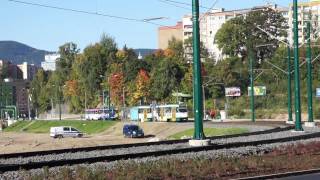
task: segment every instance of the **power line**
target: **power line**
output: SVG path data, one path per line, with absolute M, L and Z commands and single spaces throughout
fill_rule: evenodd
M 162 1 L 171 2 L 172 3 L 179 4 L 190 7 L 192 6 L 192 4 L 183 2 L 181 2 L 173 0 L 160 0 Z M 203 6 L 199 5 L 200 8 L 206 9 L 210 9 L 210 8 Z
M 14 0 L 8 0 L 8 1 L 12 2 L 26 5 L 42 7 L 47 8 L 61 10 L 66 11 L 79 13 L 93 15 L 106 17 L 116 19 L 124 20 L 128 21 L 132 21 L 146 23 L 156 25 L 158 26 L 159 24 L 147 21 L 147 20 L 131 18 L 128 17 L 118 16 L 107 14 L 100 13 L 96 12 L 92 12 L 83 10 L 79 10 L 75 9 L 61 7 L 48 5 L 46 4 L 33 3 L 24 1 Z
M 170 5 L 183 9 L 187 10 L 191 10 L 191 8 L 189 8 L 175 4 L 176 3 L 171 3 L 171 2 L 164 0 L 157 0 L 160 2 Z
M 158 23 L 156 23 L 152 22 L 149 20 L 153 18 L 147 19 L 138 19 L 125 17 L 121 16 L 117 16 L 113 15 L 87 11 L 74 9 L 61 7 L 44 4 L 34 3 L 17 0 L 8 0 L 8 1 L 21 4 L 27 5 L 40 7 L 52 9 L 67 11 L 72 12 L 86 14 L 90 15 L 101 16 L 110 18 L 123 20 L 130 21 L 145 23 L 150 24 L 157 26 L 165 27 L 169 29 L 174 29 L 176 28 Z M 165 18 L 160 18 L 163 19 Z

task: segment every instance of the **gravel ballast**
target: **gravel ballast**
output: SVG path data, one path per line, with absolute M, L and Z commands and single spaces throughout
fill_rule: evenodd
M 152 157 L 129 160 L 118 161 L 106 163 L 97 163 L 82 165 L 79 166 L 89 167 L 87 168 L 94 170 L 102 167 L 105 169 L 112 169 L 115 164 L 132 162 L 133 161 L 137 163 L 144 162 L 161 160 L 162 159 L 177 159 L 184 160 L 196 158 L 214 159 L 222 156 L 231 158 L 234 157 L 238 157 L 246 155 L 258 155 L 263 153 L 268 152 L 277 147 L 281 145 L 290 145 L 298 143 L 306 143 L 314 141 L 320 141 L 320 137 L 308 140 L 303 140 L 294 142 L 276 143 L 265 145 L 241 147 L 239 148 L 224 149 L 201 152 L 180 154 L 176 155 L 172 155 L 157 157 Z M 111 155 L 131 153 L 146 152 L 150 152 L 154 151 L 174 149 L 179 148 L 187 148 L 189 147 L 188 143 L 179 143 L 181 144 L 167 145 L 148 146 L 138 147 L 133 147 L 129 149 L 122 149 L 110 150 L 96 151 L 72 153 L 67 153 L 56 155 L 49 155 L 36 157 L 20 158 L 0 159 L 0 164 L 19 164 L 31 162 L 46 161 L 58 160 L 65 159 L 77 159 L 85 157 L 95 157 Z M 285 131 L 270 134 L 256 135 L 252 136 L 240 137 L 224 139 L 213 140 L 212 143 L 215 144 L 223 144 L 235 142 L 245 142 L 280 138 L 298 136 L 302 134 L 300 132 Z M 24 173 L 16 171 L 12 172 L 7 172 L 0 175 L 0 179 L 23 179 Z M 305 132 L 303 134 L 309 134 L 315 132 L 320 132 L 320 128 L 305 128 Z M 54 168 L 50 168 L 50 173 L 58 173 L 62 167 L 56 167 Z M 34 170 L 31 170 L 30 173 L 35 175 L 41 173 L 44 169 L 38 169 Z M 74 171 L 79 165 L 71 166 L 69 167 Z

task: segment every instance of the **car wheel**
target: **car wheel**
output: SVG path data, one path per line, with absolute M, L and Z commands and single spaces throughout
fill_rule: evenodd
M 83 134 L 78 134 L 77 137 L 81 138 L 82 136 L 83 138 Z

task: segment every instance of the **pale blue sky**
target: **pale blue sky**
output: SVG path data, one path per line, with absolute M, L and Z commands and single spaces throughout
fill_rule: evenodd
M 0 23 L 0 40 L 12 40 L 21 42 L 36 48 L 45 50 L 56 51 L 60 45 L 66 42 L 75 42 L 82 49 L 91 43 L 99 41 L 100 35 L 104 32 L 115 38 L 117 43 L 120 48 L 125 44 L 131 48 L 157 48 L 157 26 L 139 22 L 122 20 L 98 16 L 65 11 L 21 4 L 6 0 L 0 0 L 0 17 L 2 17 Z M 179 8 L 165 3 L 161 0 L 20 0 L 27 2 L 43 4 L 61 7 L 100 13 L 137 19 L 142 19 L 156 17 L 168 17 L 169 19 L 157 21 L 153 22 L 165 25 L 173 25 L 185 14 L 191 13 L 187 6 L 183 6 L 188 9 Z M 222 7 L 229 10 L 233 9 L 244 8 L 265 4 L 265 0 L 219 0 L 215 7 L 219 8 Z M 283 6 L 287 6 L 293 0 L 274 0 L 269 2 L 274 2 Z M 207 7 L 211 7 L 215 0 L 200 0 L 201 4 Z M 184 3 L 191 3 L 191 0 L 174 0 Z M 206 9 L 201 10 L 206 12 Z

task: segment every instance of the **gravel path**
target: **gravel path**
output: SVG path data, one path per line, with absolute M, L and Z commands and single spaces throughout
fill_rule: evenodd
M 0 159 L 0 164 L 23 164 L 31 162 L 49 161 L 56 160 L 79 159 L 86 157 L 86 158 L 93 157 L 110 156 L 114 155 L 129 154 L 136 153 L 151 152 L 165 150 L 177 149 L 184 148 L 188 148 L 190 147 L 188 143 L 178 143 L 180 144 L 164 145 L 145 146 L 126 148 L 102 150 L 83 152 L 69 153 L 56 154 L 58 155 L 53 154 L 41 156 L 35 156 L 22 158 L 18 158 Z M 213 140 L 212 141 L 213 144 L 224 144 L 236 142 L 246 142 L 264 140 L 280 138 L 299 136 L 301 133 L 294 132 L 290 131 L 285 131 L 269 134 L 257 135 L 232 138 Z M 304 134 L 309 134 L 313 132 L 320 132 L 319 128 L 307 128 Z

